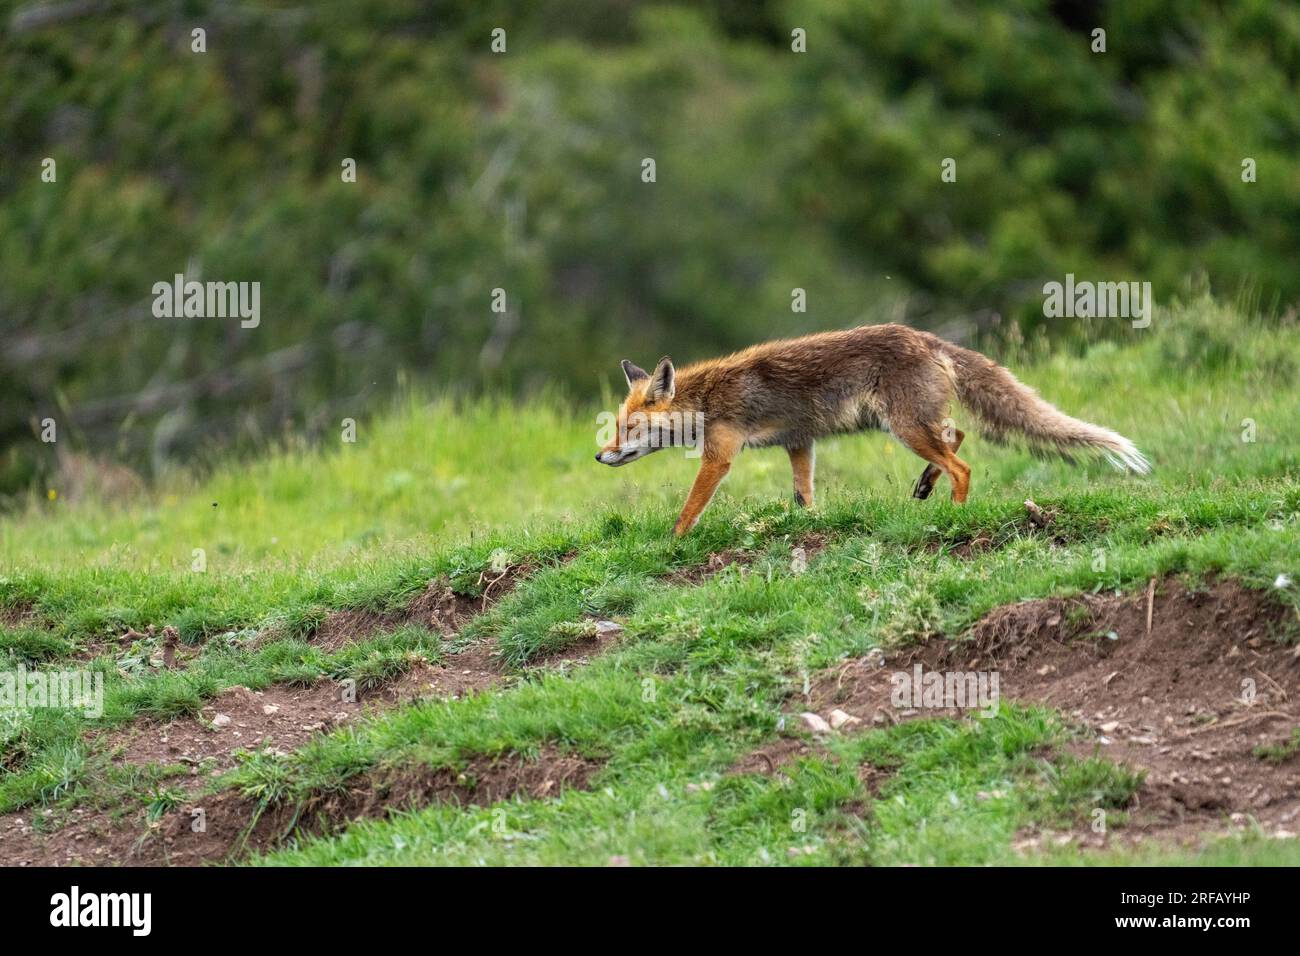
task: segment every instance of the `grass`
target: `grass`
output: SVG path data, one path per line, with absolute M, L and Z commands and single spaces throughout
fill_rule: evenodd
M 1280 744 L 1268 745 L 1261 745 L 1255 748 L 1254 754 L 1260 759 L 1273 764 L 1282 764 L 1300 755 L 1300 727 L 1292 729 L 1290 737 Z
M 59 711 L 0 712 L 0 810 L 69 808 L 126 804 L 161 816 L 177 803 L 171 767 L 116 769 L 84 730 L 194 712 L 223 688 L 350 677 L 365 688 L 453 650 L 428 631 L 407 628 L 324 654 L 308 638 L 330 610 L 398 608 L 437 578 L 471 595 L 486 570 L 524 563 L 534 571 L 458 636 L 457 644 L 492 639 L 521 679 L 469 699 L 397 707 L 282 757 L 256 753 L 214 784 L 270 801 L 306 801 L 374 773 L 465 765 L 472 757 L 555 748 L 601 761 L 592 789 L 483 808 L 433 806 L 283 849 L 261 863 L 517 863 L 960 864 L 1020 862 L 1011 844 L 1023 828 L 1081 826 L 1098 807 L 1116 827 L 1139 779 L 1105 762 L 1064 756 L 1071 729 L 1051 710 L 1006 706 L 990 721 L 925 720 L 836 739 L 825 754 L 800 760 L 783 777 L 726 774 L 736 759 L 776 735 L 802 676 L 872 649 L 941 633 L 956 636 L 991 608 L 1027 597 L 1140 587 L 1155 574 L 1232 575 L 1258 588 L 1298 574 L 1300 485 L 1290 425 L 1300 413 L 1293 381 L 1300 357 L 1294 325 L 1246 319 L 1207 299 L 1165 312 L 1127 347 L 1100 341 L 1078 355 L 1043 355 L 1028 345 L 1010 364 L 1062 408 L 1129 434 L 1157 465 L 1150 479 L 1118 476 L 1098 464 L 1075 469 L 969 439 L 962 452 L 976 471 L 970 505 L 907 497 L 921 464 L 881 435 L 837 439 L 819 448 L 819 507 L 791 510 L 785 456 L 769 451 L 743 455 L 694 535 L 676 541 L 667 533 L 694 469 L 670 452 L 615 472 L 593 464 L 594 410 L 577 414 L 553 397 L 522 404 L 406 400 L 389 415 L 360 425 L 357 444 L 315 449 L 291 446 L 200 480 L 168 480 L 154 499 L 123 505 L 38 499 L 0 523 L 1 654 L 13 667 L 83 662 L 106 673 L 106 713 L 97 722 Z M 584 667 L 543 674 L 525 668 L 585 638 L 595 617 L 613 617 L 625 627 L 616 649 Z M 1242 863 L 1298 860 L 1276 841 L 1243 839 L 1217 844 L 1205 859 Z M 158 633 L 168 625 L 197 653 L 184 672 L 156 667 Z M 697 578 L 676 574 L 724 550 L 744 553 L 749 566 Z M 1098 853 L 1106 862 L 1193 862 L 1192 856 L 1150 850 Z M 815 533 L 827 546 L 803 571 L 791 565 L 791 548 Z M 1047 532 L 1024 521 L 1025 497 L 1057 515 Z M 867 794 L 858 773 L 864 765 L 889 771 L 880 794 Z M 1096 862 L 1052 849 L 1035 862 Z M 990 547 L 965 557 L 951 549 L 980 537 Z M 130 627 L 143 635 L 126 649 L 114 640 Z

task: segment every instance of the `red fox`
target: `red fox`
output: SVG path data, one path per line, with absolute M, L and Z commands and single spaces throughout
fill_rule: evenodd
M 1070 448 L 1100 455 L 1116 468 L 1145 475 L 1150 463 L 1130 440 L 1115 432 L 1065 415 L 984 355 L 907 326 L 889 323 L 760 344 L 726 357 L 693 364 L 677 371 L 666 356 L 648 373 L 625 359 L 622 364 L 629 392 L 617 415 L 617 434 L 595 457 L 600 464 L 622 466 L 662 447 L 689 443 L 685 421 L 702 420 L 702 464 L 673 531 L 680 536 L 693 528 L 742 447 L 785 447 L 793 469 L 794 499 L 799 507 L 813 504 L 814 440 L 826 436 L 872 429 L 887 430 L 928 463 L 912 491 L 917 499 L 927 498 L 941 474 L 949 476 L 954 502 L 967 500 L 971 468 L 956 455 L 965 433 L 944 425 L 945 412 L 954 394 L 982 423 L 986 437 L 1003 444 L 1016 432 L 1034 451 L 1055 453 L 1070 461 Z

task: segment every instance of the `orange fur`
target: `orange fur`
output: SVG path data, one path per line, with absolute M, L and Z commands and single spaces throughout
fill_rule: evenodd
M 829 435 L 873 429 L 888 430 L 927 463 L 913 494 L 924 499 L 940 475 L 949 476 L 954 502 L 967 500 L 971 468 L 956 454 L 965 434 L 955 430 L 945 439 L 944 419 L 954 396 L 975 414 L 989 437 L 1001 441 L 1014 434 L 1034 448 L 1066 455 L 1075 448 L 1101 455 L 1119 468 L 1145 473 L 1149 464 L 1128 439 L 1110 430 L 1065 415 L 983 355 L 906 326 L 891 324 L 816 334 L 758 345 L 725 357 L 693 364 L 678 371 L 666 356 L 648 373 L 624 361 L 629 393 L 619 411 L 620 433 L 595 456 L 604 464 L 621 465 L 680 440 L 676 429 L 665 430 L 656 440 L 626 439 L 627 425 L 642 416 L 703 416 L 702 467 L 674 528 L 681 535 L 693 527 L 741 448 L 781 446 L 789 452 L 797 504 L 812 505 L 815 440 Z

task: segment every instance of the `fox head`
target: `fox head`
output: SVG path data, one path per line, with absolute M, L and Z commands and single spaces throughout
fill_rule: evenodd
M 650 374 L 626 359 L 621 363 L 628 387 L 628 396 L 618 409 L 616 433 L 595 457 L 598 462 L 615 467 L 626 464 L 661 448 L 681 443 L 680 430 L 671 425 L 677 416 L 671 415 L 675 393 L 675 371 L 671 358 L 664 356 Z

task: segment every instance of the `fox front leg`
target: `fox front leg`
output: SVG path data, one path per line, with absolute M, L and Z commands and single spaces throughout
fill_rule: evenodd
M 674 534 L 679 537 L 693 528 L 722 480 L 730 469 L 730 461 L 711 462 L 706 460 L 702 464 L 684 506 L 674 527 Z
M 674 528 L 674 534 L 679 537 L 693 528 L 722 480 L 730 470 L 732 460 L 743 444 L 741 437 L 729 431 L 723 431 L 716 426 L 706 440 L 700 469 Z

